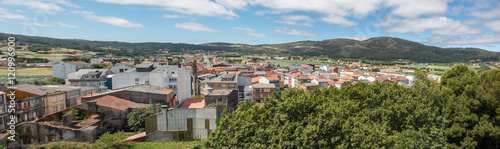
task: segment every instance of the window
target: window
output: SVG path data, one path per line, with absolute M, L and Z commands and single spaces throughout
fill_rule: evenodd
M 149 81 L 145 81 L 145 84 L 149 84 Z
M 55 96 L 54 95 L 53 100 L 54 103 L 57 102 L 57 97 Z
M 234 89 L 234 84 L 229 84 L 229 89 Z
M 260 98 L 260 94 L 255 94 L 255 97 Z
M 173 72 L 172 70 L 171 74 L 175 74 L 174 70 Z
M 57 112 L 58 109 L 57 106 L 53 108 L 53 112 Z
M 255 92 L 261 92 L 261 89 L 256 89 Z
M 169 82 L 174 83 L 178 82 L 177 81 L 177 78 L 169 78 Z
M 119 72 L 124 72 L 124 69 L 119 69 Z
M 214 85 L 212 84 L 208 84 L 209 89 L 210 88 L 214 88 Z
M 270 92 L 274 92 L 276 90 L 274 89 L 270 89 Z
M 135 78 L 135 82 L 139 82 L 139 78 Z
M 60 101 L 64 101 L 64 95 L 60 95 Z
M 64 109 L 64 105 L 61 105 L 60 108 L 62 111 Z
M 220 84 L 215 85 L 218 87 L 222 87 L 222 85 Z
M 31 138 L 24 138 L 23 137 L 22 142 L 23 145 L 27 144 L 31 144 Z
M 222 101 L 222 97 L 218 97 L 217 100 L 218 103 L 221 103 Z

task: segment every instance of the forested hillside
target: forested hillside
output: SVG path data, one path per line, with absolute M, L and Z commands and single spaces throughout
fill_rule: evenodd
M 340 89 L 333 87 L 325 89 L 316 89 L 310 92 L 294 89 L 275 93 L 276 100 L 266 98 L 264 107 L 250 102 L 239 105 L 238 109 L 232 114 L 226 115 L 219 121 L 217 129 L 201 147 L 212 148 L 356 148 L 500 148 L 500 69 L 495 69 L 475 72 L 463 65 L 456 65 L 442 76 L 441 84 L 435 85 L 433 81 L 427 80 L 425 74 L 418 72 L 416 76 L 420 81 L 416 81 L 414 86 L 407 88 L 396 84 L 384 83 L 376 83 L 372 84 L 360 83 L 353 85 L 348 85 Z
M 261 45 L 253 45 L 222 43 L 210 43 L 198 45 L 194 44 L 176 43 L 161 43 L 157 42 L 135 43 L 111 41 L 111 44 L 117 56 L 135 56 L 140 55 L 145 56 L 158 54 L 160 49 L 164 49 L 170 52 L 187 52 L 191 50 L 239 52 L 243 54 L 266 54 L 270 55 L 277 54 L 283 56 L 295 56 L 299 55 L 316 56 L 324 55 L 333 58 L 347 58 L 389 61 L 403 59 L 419 62 L 437 62 L 441 63 L 458 62 L 466 62 L 470 60 L 482 59 L 484 61 L 498 61 L 500 58 L 500 52 L 493 52 L 475 48 L 442 48 L 433 46 L 429 46 L 419 43 L 397 38 L 385 37 L 377 37 L 361 41 L 346 39 L 335 39 L 319 41 L 305 41 L 281 44 Z M 8 34 L 0 33 L 0 41 L 6 41 L 8 37 L 15 37 L 17 41 L 24 45 L 28 44 L 36 50 L 47 50 L 51 48 L 57 47 L 98 52 L 106 52 L 109 42 L 105 41 L 98 41 L 67 39 L 58 39 L 50 38 Z

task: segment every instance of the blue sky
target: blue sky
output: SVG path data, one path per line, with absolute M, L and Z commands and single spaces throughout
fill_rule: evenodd
M 136 42 L 159 42 L 192 43 L 196 44 L 212 42 L 221 42 L 254 44 L 271 44 L 310 40 L 318 41 L 336 38 L 349 38 L 359 40 L 364 40 L 372 37 L 387 36 L 396 37 L 442 47 L 476 47 L 488 50 L 500 52 L 500 2 L 488 0 L 141 0 L 91 0 L 87 1 L 53 0 L 0 0 L 0 32 L 18 34 L 58 38 Z

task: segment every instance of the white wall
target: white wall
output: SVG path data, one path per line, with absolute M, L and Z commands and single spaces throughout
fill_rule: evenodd
M 57 64 L 56 64 L 52 66 L 53 70 L 53 77 L 64 78 L 62 79 L 67 79 L 67 74 L 71 73 L 76 72 L 77 67 L 74 65 L 62 62 Z
M 149 72 L 128 72 L 126 73 L 118 73 L 113 75 L 112 80 L 112 89 L 114 89 L 126 87 L 130 86 L 135 85 L 135 78 L 139 78 L 139 82 L 136 83 L 142 84 L 146 84 L 146 81 L 149 81 Z

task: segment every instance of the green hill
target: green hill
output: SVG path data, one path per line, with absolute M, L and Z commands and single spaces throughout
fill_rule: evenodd
M 475 48 L 442 48 L 434 46 L 429 46 L 419 43 L 398 38 L 386 37 L 377 37 L 361 41 L 349 39 L 334 39 L 319 41 L 304 41 L 280 44 L 253 45 L 224 43 L 220 42 L 214 43 L 198 44 L 149 42 L 143 43 L 136 43 L 112 41 L 110 45 L 115 49 L 118 57 L 119 56 L 154 55 L 158 53 L 158 49 L 167 49 L 171 52 L 186 52 L 186 50 L 218 51 L 237 52 L 244 54 L 264 54 L 295 55 L 304 55 L 313 56 L 326 55 L 332 58 L 350 58 L 387 61 L 392 60 L 405 59 L 420 62 L 437 62 L 441 63 L 452 62 L 464 62 L 475 59 L 481 59 L 484 61 L 498 61 L 500 57 L 500 52 L 493 52 Z M 9 37 L 15 37 L 21 44 L 40 45 L 54 47 L 68 48 L 80 50 L 87 50 L 97 52 L 106 52 L 109 41 L 94 41 L 86 40 L 64 39 L 18 35 L 0 33 L 0 41 L 5 41 Z

